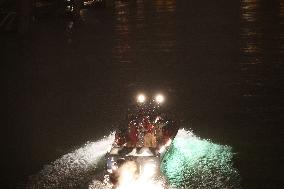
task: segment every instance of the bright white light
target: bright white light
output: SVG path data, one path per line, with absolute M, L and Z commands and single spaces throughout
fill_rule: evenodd
M 144 188 L 151 189 L 164 189 L 163 184 L 161 181 L 157 180 L 153 180 L 153 176 L 157 170 L 156 164 L 153 162 L 148 162 L 144 165 L 142 169 L 143 171 L 141 175 L 138 175 L 136 171 L 137 171 L 137 165 L 133 162 L 125 162 L 127 163 L 123 164 L 121 168 L 119 168 L 119 173 L 118 184 L 116 188 L 117 189 L 146 189 Z
M 156 102 L 159 103 L 159 104 L 164 102 L 164 96 L 160 94 L 158 94 L 155 98 Z
M 165 145 L 164 147 L 163 145 L 159 150 L 159 152 L 160 154 L 164 152 L 166 149 Z
M 155 174 L 157 166 L 156 168 L 156 165 L 153 163 L 146 163 L 143 167 L 143 175 L 141 176 L 151 177 Z
M 119 187 L 116 188 L 120 189 L 132 189 L 135 184 L 136 177 L 137 167 L 136 163 L 132 161 L 128 161 L 121 166 L 118 171 L 119 171 L 119 176 L 118 181 Z
M 140 94 L 139 96 L 138 94 L 137 101 L 140 103 L 144 103 L 146 99 L 146 96 L 142 94 Z

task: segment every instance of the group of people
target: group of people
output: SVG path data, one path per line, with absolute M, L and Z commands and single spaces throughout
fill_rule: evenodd
M 138 119 L 134 119 L 129 122 L 128 125 L 127 129 L 123 129 L 119 130 L 116 134 L 115 141 L 115 145 L 119 146 L 136 147 L 146 147 L 155 148 L 160 145 L 164 143 L 175 134 L 176 126 L 169 121 L 164 120 L 161 116 L 158 116 L 154 119 L 152 119 L 148 116 L 143 116 L 142 119 L 136 120 Z

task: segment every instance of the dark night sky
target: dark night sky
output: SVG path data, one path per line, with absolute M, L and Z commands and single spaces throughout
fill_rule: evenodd
M 283 82 L 280 76 L 283 65 L 278 69 L 272 65 L 274 60 L 270 55 L 274 52 L 265 53 L 266 62 L 272 62 L 256 69 L 253 77 L 264 77 L 263 88 L 254 90 L 247 84 L 248 76 L 242 70 L 242 59 L 240 31 L 240 3 L 223 0 L 205 2 L 204 1 L 178 1 L 174 12 L 167 11 L 169 7 L 165 5 L 153 5 L 150 0 L 145 3 L 143 19 L 139 21 L 138 15 L 139 6 L 131 4 L 126 17 L 107 10 L 99 10 L 86 13 L 86 20 L 84 24 L 78 25 L 71 31 L 65 30 L 69 19 L 56 17 L 41 19 L 35 23 L 30 33 L 23 37 L 12 34 L 1 34 L 2 47 L 1 54 L 3 64 L 4 90 L 3 104 L 4 110 L 1 137 L 4 148 L 4 157 L 8 173 L 3 182 L 12 182 L 16 177 L 22 178 L 39 170 L 42 165 L 53 160 L 77 146 L 106 134 L 124 117 L 124 112 L 136 93 L 140 91 L 147 91 L 152 94 L 159 90 L 167 94 L 168 106 L 184 120 L 188 128 L 193 128 L 197 134 L 224 144 L 230 144 L 240 154 L 236 159 L 245 179 L 255 179 L 254 172 L 258 177 L 263 170 L 270 171 L 274 168 L 267 162 L 267 168 L 244 167 L 250 163 L 246 159 L 255 158 L 256 165 L 262 163 L 258 158 L 262 146 L 267 145 L 267 154 L 274 150 L 273 158 L 280 151 L 276 149 L 283 140 L 278 135 L 278 129 L 283 134 L 280 124 L 280 113 L 283 108 L 279 102 L 283 96 L 278 92 Z M 243 98 L 243 94 L 251 94 L 255 92 L 259 95 L 249 102 Z M 264 35 L 271 36 L 275 34 L 268 29 Z M 268 21 L 263 21 L 267 28 L 273 27 Z M 272 3 L 266 10 L 275 9 L 276 5 Z M 127 18 L 126 22 L 118 21 L 118 17 Z M 161 13 L 152 7 L 161 8 Z M 68 43 L 68 39 L 72 39 L 72 43 Z M 270 175 L 264 178 L 272 179 Z M 270 37 L 264 39 L 269 42 Z M 284 56 L 279 54 L 279 59 Z

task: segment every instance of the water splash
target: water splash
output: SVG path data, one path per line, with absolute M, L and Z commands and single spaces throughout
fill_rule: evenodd
M 31 176 L 30 181 L 27 188 L 32 189 L 70 188 L 78 188 L 78 186 L 83 186 L 87 184 L 96 175 L 98 170 L 100 167 L 100 163 L 106 153 L 110 148 L 112 143 L 114 140 L 114 133 L 111 133 L 109 136 L 95 142 L 88 142 L 82 147 L 74 151 L 63 156 L 55 161 L 49 165 L 44 166 L 43 170 L 38 173 L 37 175 Z
M 168 180 L 171 185 L 176 188 L 196 189 L 203 188 L 211 189 L 212 188 L 240 188 L 240 177 L 237 171 L 233 166 L 232 158 L 233 158 L 232 148 L 228 146 L 215 144 L 207 140 L 201 139 L 195 136 L 192 132 L 183 129 L 178 132 L 173 144 L 164 158 L 165 161 L 162 164 L 162 169 Z
M 180 129 L 171 147 L 165 156 L 162 165 L 162 170 L 167 178 L 171 188 L 197 189 L 200 188 L 240 188 L 240 177 L 237 171 L 233 166 L 233 155 L 231 147 L 224 145 L 215 144 L 207 140 L 201 139 L 194 135 L 192 132 Z M 100 165 L 101 160 L 110 147 L 114 139 L 114 133 L 111 133 L 109 136 L 95 142 L 90 142 L 78 149 L 61 157 L 49 165 L 46 165 L 43 170 L 36 175 L 31 177 L 30 183 L 27 188 L 34 189 L 72 188 L 106 189 L 110 186 L 105 186 L 98 178 L 98 173 L 102 172 Z

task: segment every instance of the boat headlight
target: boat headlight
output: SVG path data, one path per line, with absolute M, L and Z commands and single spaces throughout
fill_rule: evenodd
M 140 103 L 144 103 L 146 100 L 146 96 L 143 94 L 139 94 L 137 97 L 137 102 Z
M 155 101 L 159 104 L 163 103 L 165 99 L 163 95 L 161 94 L 157 94 L 155 98 Z

